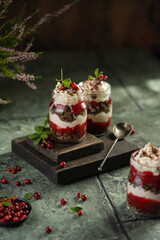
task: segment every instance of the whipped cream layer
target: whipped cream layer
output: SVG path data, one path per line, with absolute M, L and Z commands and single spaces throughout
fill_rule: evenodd
M 80 89 L 80 86 L 78 90 L 75 90 L 71 88 L 65 90 L 61 90 L 60 87 L 60 83 L 57 83 L 56 87 L 55 88 L 52 93 L 52 98 L 54 99 L 54 103 L 55 105 L 57 104 L 70 105 L 74 105 L 78 103 L 79 101 L 84 99 L 83 94 L 83 92 L 81 88 Z
M 158 148 L 154 147 L 151 143 L 147 143 L 144 147 L 134 154 L 133 155 L 133 159 L 131 156 L 131 165 L 133 165 L 137 170 L 142 172 L 145 171 L 149 171 L 153 173 L 155 175 L 159 175 L 160 173 L 160 147 Z
M 93 114 L 89 114 L 88 113 L 87 118 L 92 120 L 94 122 L 108 122 L 108 119 L 112 116 L 112 112 L 111 111 L 107 113 L 103 112 L 101 112 L 95 115 Z
M 136 196 L 145 198 L 154 200 L 159 201 L 160 201 L 160 194 L 156 194 L 152 192 L 149 190 L 145 191 L 142 187 L 138 186 L 135 186 L 135 188 L 132 184 L 128 183 L 127 186 L 127 192 L 128 194 L 131 193 Z
M 61 120 L 57 114 L 52 114 L 50 111 L 49 113 L 49 117 L 50 121 L 57 125 L 61 128 L 65 128 L 70 127 L 70 128 L 74 127 L 79 124 L 81 125 L 82 124 L 87 120 L 87 113 L 85 116 L 79 115 L 77 117 L 75 121 L 71 122 L 65 122 Z
M 94 78 L 91 79 L 87 80 L 79 83 L 79 85 L 85 93 L 87 102 L 88 101 L 92 101 L 103 102 L 109 99 L 111 92 L 111 87 L 109 83 L 102 81 L 100 81 Z

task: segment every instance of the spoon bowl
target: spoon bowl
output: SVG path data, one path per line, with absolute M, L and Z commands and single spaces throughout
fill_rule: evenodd
M 113 134 L 114 134 L 116 138 L 113 143 L 107 154 L 101 164 L 98 168 L 99 171 L 102 171 L 103 166 L 105 163 L 110 153 L 118 140 L 119 139 L 125 138 L 126 136 L 130 135 L 133 129 L 131 125 L 128 123 L 119 123 L 115 125 L 114 124 L 113 130 Z
M 117 123 L 119 124 L 114 125 L 113 130 L 113 132 L 115 136 L 116 137 L 121 139 L 126 137 L 126 136 L 130 135 L 133 129 L 131 125 L 128 123 Z

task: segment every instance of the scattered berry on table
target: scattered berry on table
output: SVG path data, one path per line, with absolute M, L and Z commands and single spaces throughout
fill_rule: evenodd
M 26 179 L 25 182 L 26 184 L 30 184 L 31 183 L 30 179 Z
M 131 133 L 131 134 L 135 134 L 135 129 L 133 129 Z
M 82 200 L 85 201 L 86 201 L 88 197 L 86 195 L 82 195 Z
M 77 197 L 80 198 L 82 197 L 82 194 L 81 193 L 77 193 Z
M 61 203 L 62 205 L 66 205 L 67 202 L 66 199 L 61 199 Z
M 8 168 L 8 172 L 12 172 L 12 169 L 10 168 Z
M 66 162 L 62 161 L 60 164 L 60 165 L 62 168 L 66 167 Z
M 16 170 L 14 169 L 12 169 L 12 173 L 15 174 L 16 172 Z
M 4 178 L 0 181 L 4 184 L 8 183 L 7 182 L 7 179 Z
M 83 215 L 83 210 L 78 210 L 77 214 L 80 216 Z
M 40 194 L 39 192 L 35 192 L 34 195 L 34 197 L 37 201 L 39 199 L 41 195 Z
M 46 233 L 48 233 L 52 232 L 52 228 L 48 226 L 45 228 Z
M 17 172 L 18 171 L 21 171 L 21 168 L 20 167 L 16 167 Z
M 20 181 L 16 181 L 16 185 L 19 186 L 21 185 L 21 182 Z

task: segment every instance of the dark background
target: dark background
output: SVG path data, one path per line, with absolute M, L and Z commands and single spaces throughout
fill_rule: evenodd
M 81 0 L 62 15 L 41 27 L 40 31 L 32 50 L 54 51 L 58 50 L 89 49 L 100 49 L 128 47 L 129 48 L 135 47 L 142 48 L 148 48 L 153 52 L 160 56 L 160 0 Z M 66 4 L 71 2 L 62 0 L 39 0 L 29 1 L 15 0 L 9 12 L 9 16 L 18 14 L 24 3 L 26 3 L 26 16 L 27 16 L 39 7 L 40 13 L 36 15 L 33 19 L 36 23 L 45 13 L 52 13 L 58 10 Z

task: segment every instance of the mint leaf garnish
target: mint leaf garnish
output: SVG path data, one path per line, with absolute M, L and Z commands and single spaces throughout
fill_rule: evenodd
M 32 134 L 31 134 L 27 137 L 30 139 L 34 139 L 34 140 L 33 144 L 36 145 L 42 140 L 46 140 L 44 139 L 47 138 L 47 137 L 52 135 L 52 133 L 50 129 L 51 128 L 46 126 L 49 124 L 49 115 L 48 113 L 44 122 L 44 126 L 35 126 L 34 129 L 36 132 Z M 47 142 L 46 143 L 47 145 Z
M 73 208 L 70 208 L 70 210 L 74 212 L 79 212 L 77 211 L 82 210 L 82 208 L 77 206 Z
M 94 77 L 90 75 L 89 74 L 88 79 L 90 79 L 94 78 Z
M 99 69 L 97 67 L 94 72 L 94 73 L 97 78 L 99 71 Z
M 0 203 L 6 206 L 12 206 L 11 202 L 7 201 L 3 201 Z
M 31 134 L 27 137 L 30 139 L 34 139 L 38 137 L 39 135 L 36 133 L 32 134 Z
M 72 83 L 71 78 L 65 78 L 67 79 L 63 80 L 62 85 L 66 86 L 66 88 L 69 88 L 71 83 Z
M 36 145 L 41 141 L 41 137 L 37 138 L 36 138 L 33 143 L 35 145 Z
M 31 193 L 26 193 L 24 196 L 25 201 L 26 200 L 30 200 L 33 196 L 35 194 Z

